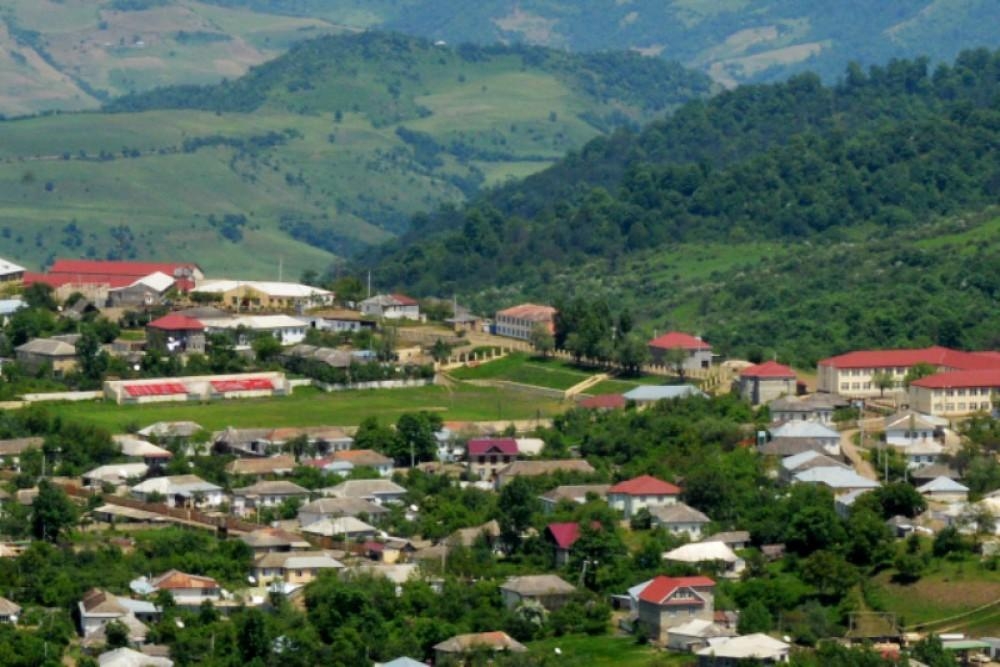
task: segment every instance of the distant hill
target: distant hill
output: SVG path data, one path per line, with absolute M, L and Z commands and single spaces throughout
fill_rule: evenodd
M 219 5 L 313 17 L 364 27 L 376 26 L 453 42 L 524 42 L 581 51 L 634 49 L 699 67 L 727 86 L 750 81 L 779 80 L 807 68 L 829 78 L 839 75 L 850 60 L 866 65 L 886 62 L 891 58 L 926 55 L 935 60 L 951 60 L 964 48 L 1000 45 L 1000 36 L 994 28 L 1000 20 L 1000 7 L 992 0 L 898 0 L 878 2 L 863 0 L 486 0 L 471 3 L 458 0 L 347 0 L 335 3 L 320 0 L 208 0 Z
M 37 266 L 58 255 L 194 259 L 218 271 L 237 271 L 246 276 L 275 276 L 281 263 L 289 276 L 308 268 L 323 270 L 338 257 L 389 238 L 406 228 L 413 213 L 464 200 L 482 187 L 539 171 L 594 137 L 619 127 L 642 124 L 710 91 L 710 79 L 674 64 L 625 53 L 571 55 L 538 47 L 447 47 L 416 38 L 370 32 L 310 39 L 236 80 L 214 85 L 169 87 L 116 99 L 101 113 L 62 114 L 0 122 L 0 254 Z
M 416 229 L 360 263 L 384 284 L 430 294 L 464 294 L 487 310 L 505 301 L 529 297 L 553 300 L 568 293 L 607 294 L 615 303 L 630 304 L 649 324 L 682 324 L 710 332 L 742 351 L 751 346 L 797 345 L 801 360 L 850 344 L 900 344 L 935 337 L 940 344 L 995 345 L 996 316 L 996 287 L 954 267 L 952 251 L 932 252 L 934 234 L 966 230 L 973 218 L 981 223 L 1000 196 L 1000 52 L 981 50 L 962 53 L 954 65 L 930 71 L 927 60 L 901 61 L 866 71 L 852 67 L 838 86 L 823 86 L 815 76 L 801 75 L 785 83 L 749 86 L 687 105 L 638 133 L 622 132 L 596 139 L 548 170 L 482 196 L 464 209 L 448 209 L 420 220 Z M 853 310 L 858 327 L 841 330 L 818 318 L 824 306 L 842 315 Z M 963 258 L 962 267 L 997 265 L 993 246 L 971 266 Z

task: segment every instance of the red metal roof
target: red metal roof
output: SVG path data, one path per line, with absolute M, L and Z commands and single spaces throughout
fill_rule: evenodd
M 919 349 L 869 350 L 852 352 L 821 360 L 818 365 L 839 368 L 874 368 L 907 367 L 922 363 L 958 370 L 969 370 L 991 368 L 1000 368 L 1000 357 L 990 353 L 963 352 L 939 346 Z
M 933 389 L 962 388 L 1000 388 L 1000 368 L 991 368 L 993 369 L 964 370 L 940 373 L 922 378 L 911 382 L 912 386 Z
M 199 320 L 176 313 L 171 313 L 148 323 L 147 327 L 170 331 L 188 331 L 195 330 L 200 331 L 206 329 Z
M 552 537 L 558 547 L 562 549 L 570 549 L 580 536 L 580 527 L 578 522 L 569 522 L 567 523 L 553 523 L 548 525 L 546 529 Z
M 640 600 L 654 604 L 664 604 L 675 591 L 682 588 L 714 588 L 715 584 L 714 580 L 703 576 L 681 577 L 674 577 L 658 576 L 649 583 L 642 591 L 639 596 Z M 700 604 L 705 601 L 696 598 L 689 601 L 685 600 L 683 604 Z
M 126 385 L 124 389 L 131 397 L 157 396 L 187 394 L 188 391 L 184 384 L 177 382 L 162 382 L 160 383 Z
M 412 298 L 402 294 L 396 293 L 389 295 L 394 299 L 402 306 L 411 306 L 418 305 L 418 301 Z
M 747 377 L 770 378 L 796 378 L 794 370 L 787 366 L 774 361 L 769 361 L 764 363 L 749 367 L 743 370 L 739 375 Z
M 272 381 L 266 378 L 248 378 L 244 379 L 224 380 L 211 381 L 210 384 L 215 391 L 222 393 L 226 393 L 246 391 L 273 390 L 274 388 Z
M 24 279 L 26 285 L 41 282 L 56 288 L 67 284 L 106 284 L 113 288 L 125 287 L 140 279 L 153 273 L 160 272 L 177 279 L 176 286 L 183 291 L 188 291 L 195 285 L 186 275 L 201 269 L 194 263 L 167 263 L 99 260 L 57 259 L 46 274 L 26 273 Z
M 679 348 L 689 350 L 710 350 L 711 346 L 706 342 L 694 336 L 685 333 L 677 332 L 668 332 L 648 342 L 649 346 L 661 349 L 672 349 Z
M 492 453 L 498 453 L 506 455 L 517 455 L 519 452 L 516 440 L 512 438 L 479 438 L 477 439 L 470 439 L 467 444 L 467 451 L 469 455 L 477 456 Z
M 627 402 L 625 398 L 619 394 L 605 394 L 589 397 L 581 400 L 578 404 L 579 407 L 589 409 L 621 409 L 625 407 Z
M 649 475 L 643 475 L 629 480 L 623 481 L 611 487 L 607 493 L 611 494 L 640 495 L 680 495 L 681 489 L 675 485 L 656 478 Z

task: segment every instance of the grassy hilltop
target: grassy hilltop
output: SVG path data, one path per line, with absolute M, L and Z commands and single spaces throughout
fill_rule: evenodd
M 543 169 L 569 150 L 618 125 L 642 122 L 708 90 L 708 79 L 668 63 L 621 54 L 574 56 L 536 48 L 450 48 L 399 36 L 369 33 L 308 41 L 240 79 L 214 86 L 169 88 L 116 100 L 106 112 L 46 116 L 0 123 L 0 254 L 37 266 L 57 255 L 108 257 L 188 257 L 222 272 L 274 277 L 282 260 L 290 276 L 306 268 L 323 269 L 339 255 L 389 238 L 406 227 L 412 213 L 463 199 L 480 187 Z

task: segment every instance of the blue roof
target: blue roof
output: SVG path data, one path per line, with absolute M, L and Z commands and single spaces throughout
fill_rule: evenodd
M 643 402 L 656 401 L 665 399 L 684 398 L 690 396 L 704 396 L 706 395 L 693 385 L 641 385 L 623 395 L 626 400 Z

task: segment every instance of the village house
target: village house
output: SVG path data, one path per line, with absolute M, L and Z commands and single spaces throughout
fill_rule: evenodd
M 514 438 L 476 438 L 468 440 L 467 447 L 467 464 L 469 474 L 482 480 L 493 479 L 497 472 L 517 460 L 519 453 L 518 445 Z
M 997 360 L 998 366 L 989 369 L 963 370 L 941 373 L 916 380 L 911 383 L 909 389 L 909 403 L 912 408 L 922 413 L 936 417 L 962 417 L 977 413 L 990 414 L 994 409 L 994 398 L 1000 395 L 1000 356 L 986 358 Z
M 109 289 L 106 302 L 109 307 L 116 308 L 146 308 L 163 304 L 168 294 L 174 287 L 176 283 L 175 278 L 157 270 L 146 276 L 137 279 L 128 285 Z
M 49 338 L 35 338 L 15 348 L 16 361 L 29 373 L 37 373 L 43 366 L 47 365 L 51 367 L 53 373 L 60 375 L 71 372 L 77 368 L 78 362 L 77 352 L 75 344 L 80 336 L 72 335 L 70 336 L 56 336 Z
M 818 451 L 810 450 L 781 459 L 779 474 L 782 480 L 786 482 L 791 482 L 796 474 L 816 467 L 839 467 L 845 470 L 851 469 L 842 462 Z
M 699 567 L 710 565 L 717 568 L 721 566 L 726 577 L 738 577 L 745 567 L 745 561 L 736 554 L 729 546 L 722 542 L 711 541 L 689 543 L 663 553 L 663 560 L 674 563 L 681 563 L 693 567 Z
M 223 489 L 217 485 L 205 481 L 193 474 L 151 478 L 132 487 L 130 491 L 131 495 L 139 500 L 151 502 L 155 499 L 161 499 L 168 507 L 217 507 L 225 501 L 225 497 Z
M 172 313 L 149 322 L 146 326 L 147 344 L 150 349 L 173 354 L 196 353 L 204 353 L 206 348 L 205 327 L 199 320 L 175 313 Z
M 839 466 L 831 466 L 829 467 L 815 467 L 796 473 L 792 478 L 795 483 L 821 484 L 831 489 L 835 495 L 856 491 L 873 489 L 881 486 L 878 482 L 861 476 L 852 470 Z
M 886 443 L 891 446 L 905 448 L 919 443 L 932 442 L 943 442 L 948 424 L 947 420 L 912 411 L 906 411 L 885 417 L 884 430 Z
M 239 516 L 243 516 L 265 508 L 275 508 L 279 507 L 288 500 L 308 500 L 310 493 L 308 489 L 288 481 L 262 481 L 250 486 L 232 490 L 232 511 Z
M 750 634 L 713 643 L 709 646 L 697 651 L 698 661 L 698 667 L 736 667 L 750 663 L 757 665 L 767 665 L 780 664 L 789 662 L 790 645 L 762 633 Z
M 324 496 L 331 496 L 341 498 L 350 498 L 366 500 L 379 505 L 398 503 L 403 501 L 407 492 L 405 488 L 387 479 L 373 479 L 369 480 L 347 480 L 335 486 L 322 489 L 321 491 Z
M 546 526 L 544 537 L 553 546 L 555 554 L 555 563 L 557 567 L 563 567 L 569 563 L 572 547 L 580 537 L 581 531 L 579 523 L 575 522 L 567 522 L 563 523 L 552 523 Z
M 81 477 L 85 487 L 101 488 L 105 483 L 115 487 L 127 484 L 131 481 L 139 480 L 145 477 L 149 471 L 149 466 L 144 463 L 119 463 L 100 466 L 85 473 Z
M 700 576 L 690 577 L 675 577 L 657 576 L 641 592 L 638 597 L 638 624 L 648 639 L 663 646 L 667 643 L 668 632 L 672 628 L 696 619 L 713 622 L 714 618 L 714 603 L 715 583 L 712 579 Z
M 635 513 L 644 508 L 651 510 L 655 507 L 669 506 L 677 503 L 682 490 L 675 485 L 648 475 L 643 475 L 614 485 L 608 491 L 608 503 L 611 508 L 622 511 L 626 519 L 630 519 Z
M 392 459 L 370 449 L 336 451 L 327 457 L 306 462 L 307 466 L 317 468 L 326 473 L 332 474 L 347 475 L 357 468 L 369 468 L 378 473 L 380 477 L 390 478 L 394 471 L 394 463 Z
M 541 327 L 549 333 L 554 333 L 555 329 L 554 321 L 556 313 L 555 307 L 526 303 L 498 311 L 495 316 L 493 331 L 495 335 L 529 341 L 533 332 L 537 327 Z
M 293 552 L 274 552 L 262 554 L 255 559 L 252 568 L 253 576 L 262 586 L 276 581 L 294 585 L 305 585 L 313 581 L 323 572 L 343 569 L 344 565 L 332 557 L 325 551 L 297 551 Z
M 235 280 L 201 280 L 191 292 L 195 295 L 212 295 L 221 306 L 239 312 L 281 311 L 298 312 L 308 309 L 331 305 L 335 295 L 327 290 L 299 283 Z
M 515 461 L 499 470 L 496 474 L 496 484 L 498 488 L 507 484 L 517 477 L 532 477 L 557 473 L 574 473 L 584 475 L 590 475 L 597 472 L 590 463 L 582 459 L 568 459 L 566 460 L 557 460 Z
M 878 372 L 892 376 L 894 386 L 889 392 L 902 392 L 906 374 L 910 368 L 918 364 L 929 364 L 940 372 L 1000 369 L 1000 356 L 959 351 L 939 346 L 920 349 L 904 349 L 873 351 L 855 351 L 822 360 L 818 363 L 817 391 L 838 394 L 852 398 L 878 397 L 884 392 L 874 384 L 874 377 Z M 919 406 L 911 394 L 911 406 L 920 411 L 930 414 L 945 414 L 944 401 L 940 401 L 942 413 L 933 412 L 933 400 L 928 401 L 926 408 Z M 980 401 L 977 394 L 975 401 L 978 407 L 968 410 L 969 400 L 964 401 L 968 412 L 978 410 Z M 930 398 L 921 394 L 919 398 Z
M 339 517 L 354 517 L 370 523 L 377 523 L 389 514 L 389 510 L 382 506 L 360 498 L 345 498 L 327 497 L 314 500 L 300 507 L 298 514 L 299 525 L 306 526 L 324 519 L 331 519 Z
M 12 601 L 4 597 L 0 597 L 0 623 L 17 625 L 22 608 Z
M 120 446 L 122 455 L 134 459 L 140 459 L 151 468 L 163 467 L 174 455 L 168 450 L 145 440 L 137 438 L 131 435 L 113 435 L 113 440 Z
M 771 449 L 777 451 L 783 444 L 789 448 L 781 451 L 790 451 L 789 455 L 810 449 L 815 449 L 817 445 L 825 453 L 833 457 L 841 457 L 841 450 L 840 446 L 841 434 L 829 427 L 819 423 L 804 421 L 793 421 L 773 427 L 769 430 Z M 765 452 L 762 446 L 761 453 L 769 454 L 773 452 Z M 795 449 L 796 445 L 805 445 L 801 448 Z
M 57 299 L 63 300 L 77 291 L 94 303 L 107 303 L 110 290 L 127 287 L 142 279 L 157 273 L 163 274 L 173 279 L 175 288 L 180 292 L 186 293 L 194 287 L 196 281 L 205 278 L 197 264 L 172 262 L 166 263 L 106 260 L 57 259 L 45 274 L 25 272 L 24 277 L 25 287 L 41 282 L 53 288 Z
M 548 611 L 552 611 L 565 605 L 572 597 L 576 591 L 575 587 L 556 575 L 548 574 L 509 577 L 500 587 L 501 596 L 506 607 L 512 609 L 527 601 L 538 603 Z
M 697 540 L 701 538 L 703 530 L 707 527 L 711 520 L 708 516 L 684 503 L 677 502 L 671 505 L 653 507 L 649 509 L 653 527 L 659 527 L 676 536 L 683 536 L 691 540 Z
M 310 326 L 314 329 L 335 333 L 356 333 L 363 330 L 375 331 L 376 321 L 356 311 L 343 309 L 336 310 L 324 310 L 312 312 L 308 315 Z
M 929 500 L 945 503 L 954 503 L 965 502 L 968 500 L 969 488 L 959 482 L 947 477 L 941 476 L 917 487 L 917 491 L 922 495 Z
M 302 319 L 282 314 L 272 315 L 238 315 L 220 318 L 200 318 L 207 334 L 228 333 L 233 335 L 235 347 L 249 349 L 254 339 L 262 335 L 272 335 L 283 347 L 302 343 L 305 339 L 309 325 Z
M 117 597 L 103 590 L 95 588 L 86 593 L 77 605 L 81 634 L 85 638 L 89 638 L 101 631 L 111 621 L 122 621 L 129 630 L 130 641 L 135 644 L 144 644 L 148 629 L 144 624 L 158 620 L 160 613 L 153 603 L 122 597 Z
M 0 283 L 15 283 L 23 280 L 26 269 L 23 267 L 0 257 Z
M 363 315 L 381 319 L 394 320 L 400 319 L 413 320 L 421 320 L 419 304 L 416 300 L 401 294 L 381 294 L 361 301 L 360 306 Z
M 269 527 L 264 527 L 238 537 L 251 549 L 255 557 L 261 554 L 276 552 L 306 551 L 312 549 L 311 543 L 304 539 L 302 535 L 281 528 Z
M 467 654 L 485 651 L 496 653 L 522 653 L 527 651 L 527 647 L 501 631 L 459 635 L 455 636 L 434 646 L 435 656 L 435 663 L 443 663 L 450 659 L 455 659 Z
M 121 647 L 100 653 L 97 662 L 100 667 L 174 667 L 174 660 L 158 655 L 151 655 L 126 647 Z
M 357 518 L 348 516 L 342 516 L 333 518 L 325 518 L 301 527 L 303 533 L 315 536 L 330 538 L 335 540 L 354 541 L 375 538 L 380 533 L 375 527 Z
M 764 363 L 748 367 L 741 371 L 737 382 L 739 393 L 743 398 L 755 406 L 768 403 L 773 400 L 785 396 L 795 396 L 797 389 L 797 376 L 791 368 L 775 361 L 769 361 Z
M 598 500 L 606 500 L 608 491 L 612 485 L 604 484 L 590 484 L 586 485 L 563 485 L 551 490 L 540 496 L 543 511 L 548 514 L 554 512 L 558 505 L 564 501 L 582 505 L 591 498 Z
M 41 449 L 45 439 L 41 437 L 25 437 L 23 438 L 17 438 L 0 440 L 0 459 L 3 463 L 3 467 L 12 469 L 20 473 L 20 459 L 23 454 L 30 449 Z
M 204 600 L 218 601 L 222 596 L 223 591 L 219 583 L 214 579 L 210 577 L 189 574 L 173 569 L 147 581 L 148 586 L 153 592 L 160 591 L 167 591 L 179 607 L 198 608 Z
M 751 543 L 751 537 L 749 531 L 741 530 L 735 531 L 723 531 L 703 538 L 701 542 L 721 542 L 734 551 L 747 548 Z
M 289 474 L 293 471 L 297 464 L 293 456 L 282 453 L 282 455 L 260 458 L 247 458 L 235 459 L 226 465 L 226 472 L 232 475 L 252 477 L 259 480 L 265 477 L 274 476 L 281 476 Z
M 711 366 L 713 356 L 711 346 L 699 337 L 680 332 L 668 332 L 649 341 L 648 346 L 654 364 L 667 365 L 667 353 L 671 350 L 683 350 L 685 359 L 680 364 L 684 371 L 707 369 Z
M 772 422 L 778 424 L 790 421 L 810 421 L 828 425 L 833 423 L 833 418 L 836 411 L 850 406 L 850 401 L 836 394 L 816 393 L 799 397 L 790 395 L 772 400 L 769 406 Z

